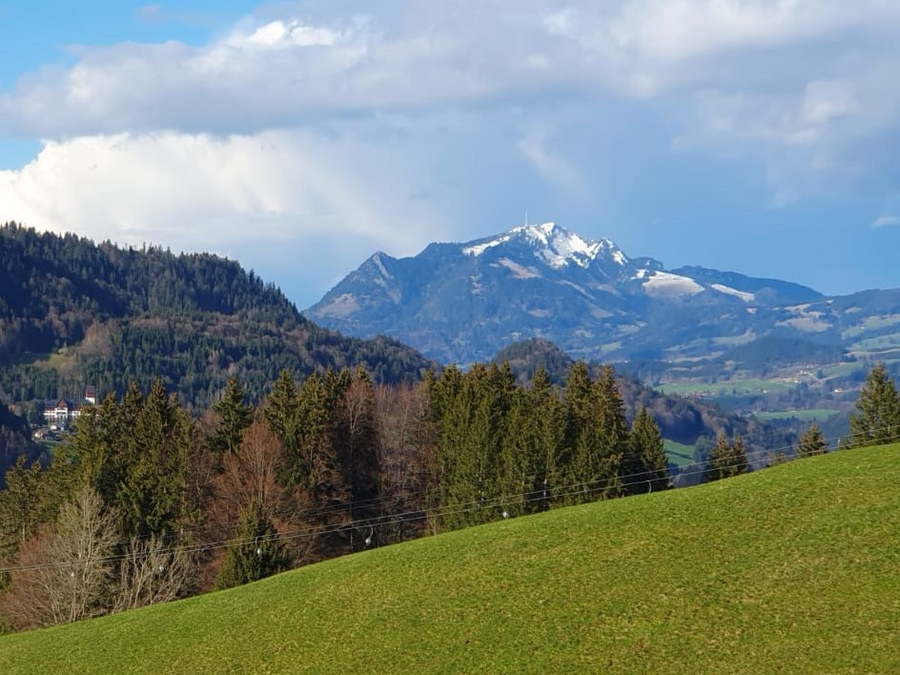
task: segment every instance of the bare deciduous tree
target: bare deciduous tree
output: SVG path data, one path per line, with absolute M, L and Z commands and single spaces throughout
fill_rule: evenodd
M 128 550 L 119 567 L 119 579 L 118 590 L 113 611 L 122 611 L 173 600 L 180 596 L 187 586 L 191 565 L 190 556 L 183 547 L 169 547 L 163 538 L 155 535 L 148 539 L 143 540 L 132 537 Z
M 381 440 L 379 461 L 381 469 L 381 491 L 385 514 L 397 517 L 396 522 L 385 524 L 383 536 L 386 541 L 398 541 L 421 535 L 422 527 L 419 521 L 403 525 L 408 514 L 424 509 L 431 437 L 429 433 L 427 392 L 423 386 L 400 385 L 396 387 L 378 387 L 375 392 L 376 416 Z
M 263 516 L 273 524 L 278 531 L 302 534 L 305 528 L 313 528 L 301 512 L 308 506 L 299 487 L 285 489 L 278 482 L 279 467 L 283 456 L 280 440 L 263 421 L 258 420 L 245 430 L 241 445 L 237 452 L 227 454 L 222 461 L 222 473 L 213 480 L 213 497 L 210 504 L 204 536 L 213 540 L 224 540 L 231 537 L 237 525 L 240 512 L 254 501 L 260 506 Z M 296 536 L 285 542 L 295 563 L 305 563 L 313 559 L 315 536 Z M 209 588 L 225 559 L 223 550 L 212 554 L 200 584 L 202 588 Z
M 113 568 L 111 558 L 117 539 L 114 513 L 104 509 L 101 497 L 92 488 L 84 487 L 76 493 L 72 501 L 64 504 L 55 525 L 45 528 L 24 546 L 18 561 L 18 570 L 13 573 L 10 591 L 4 599 L 4 613 L 16 627 L 27 628 L 73 622 L 103 611 L 110 587 Z
M 226 456 L 223 461 L 222 474 L 215 479 L 214 483 L 217 506 L 226 513 L 232 527 L 237 522 L 238 514 L 254 500 L 260 507 L 265 518 L 276 519 L 285 509 L 285 493 L 277 481 L 278 470 L 281 454 L 279 438 L 262 422 L 257 420 L 245 432 L 239 450 Z

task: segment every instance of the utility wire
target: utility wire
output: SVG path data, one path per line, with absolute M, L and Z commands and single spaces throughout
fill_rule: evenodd
M 616 485 L 633 485 L 658 479 L 657 472 L 643 471 L 631 474 L 611 476 L 601 480 L 603 484 L 593 481 L 551 487 L 505 495 L 495 495 L 457 504 L 413 510 L 398 514 L 388 514 L 316 527 L 304 527 L 252 538 L 235 538 L 169 547 L 157 550 L 153 554 L 164 555 L 202 553 L 229 547 L 263 543 L 276 540 L 288 541 L 350 531 L 363 528 L 377 528 L 492 509 L 502 509 L 507 505 L 524 505 L 545 501 L 556 501 L 568 497 L 593 494 L 605 491 Z M 131 553 L 108 556 L 87 561 L 58 561 L 0 568 L 0 573 L 6 573 L 101 563 L 112 563 L 148 556 L 149 552 L 142 555 Z M 679 475 L 695 476 L 704 472 L 707 467 L 702 463 L 696 462 L 688 466 L 694 470 L 682 470 Z M 718 468 L 724 470 L 745 466 L 745 462 L 741 461 Z M 900 439 L 900 432 L 882 440 L 887 443 Z M 322 515 L 323 511 L 312 509 L 306 513 Z M 833 438 L 827 441 L 830 447 Z M 344 504 L 342 510 L 348 507 Z

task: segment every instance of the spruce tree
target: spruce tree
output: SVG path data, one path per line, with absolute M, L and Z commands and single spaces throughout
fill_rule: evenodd
M 271 431 L 277 435 L 286 448 L 292 448 L 296 447 L 297 416 L 298 412 L 297 387 L 289 370 L 282 370 L 263 406 L 263 416 Z
M 597 399 L 598 415 L 596 422 L 599 428 L 601 461 L 601 475 L 597 478 L 603 482 L 601 494 L 605 497 L 614 497 L 622 494 L 623 459 L 630 445 L 630 436 L 625 414 L 624 402 L 619 389 L 615 371 L 611 365 L 605 364 L 601 376 L 595 384 L 595 395 Z
M 536 410 L 530 408 L 532 400 L 522 389 L 516 388 L 512 393 L 500 440 L 500 460 L 497 464 L 497 492 L 501 499 L 500 515 L 507 517 L 520 515 L 526 512 L 534 480 L 535 458 L 538 453 L 538 446 Z
M 170 397 L 160 380 L 156 380 L 143 402 L 131 433 L 137 449 L 124 474 L 124 480 L 118 491 L 116 504 L 119 508 L 122 522 L 122 534 L 126 537 L 136 536 L 144 537 L 154 534 L 170 537 L 177 532 L 183 513 L 182 498 L 188 470 L 187 460 L 192 440 L 190 420 L 174 398 Z
M 567 458 L 566 451 L 566 408 L 559 399 L 544 367 L 540 366 L 536 371 L 528 397 L 530 414 L 535 422 L 535 454 L 532 460 L 534 463 L 531 511 L 543 510 L 549 507 L 563 489 L 564 480 L 563 471 Z
M 240 520 L 234 535 L 235 542 L 229 547 L 226 560 L 217 577 L 215 585 L 216 589 L 225 589 L 258 580 L 289 569 L 291 560 L 286 548 L 274 526 L 264 515 L 261 506 L 254 499 L 246 508 L 241 511 Z
M 749 470 L 749 465 L 741 436 L 736 438 L 732 444 L 724 435 L 720 435 L 710 454 L 705 471 L 705 478 L 707 482 L 711 482 L 745 473 Z
M 567 505 L 582 502 L 589 499 L 590 491 L 594 486 L 593 479 L 600 472 L 595 463 L 599 454 L 599 443 L 595 421 L 596 413 L 596 400 L 594 387 L 587 366 L 582 360 L 574 364 L 570 370 L 565 385 L 566 427 L 564 457 L 561 463 L 561 476 L 563 485 L 561 491 L 562 503 Z
M 0 564 L 8 563 L 13 560 L 20 547 L 34 534 L 41 523 L 51 521 L 54 514 L 52 506 L 52 495 L 48 494 L 52 488 L 48 474 L 37 460 L 28 466 L 24 455 L 20 455 L 16 462 L 5 474 L 6 487 L 0 491 Z
M 215 434 L 210 440 L 210 448 L 220 457 L 226 453 L 235 451 L 239 448 L 244 430 L 251 424 L 253 415 L 253 408 L 245 403 L 245 389 L 237 378 L 233 377 L 228 380 L 226 388 L 220 400 L 213 405 L 213 409 L 218 416 L 218 424 Z
M 847 447 L 859 447 L 885 444 L 896 441 L 900 436 L 900 398 L 894 382 L 889 376 L 883 363 L 878 363 L 870 372 L 864 386 L 861 390 L 856 405 L 856 413 L 850 416 L 850 439 Z
M 663 490 L 669 488 L 669 478 L 663 437 L 657 424 L 646 408 L 642 406 L 632 424 L 629 448 L 623 468 L 625 475 L 623 479 L 628 494 L 636 494 Z
M 795 450 L 795 457 L 800 458 L 824 454 L 827 450 L 827 443 L 815 420 L 800 438 L 797 446 Z
M 380 468 L 380 443 L 377 424 L 375 394 L 371 379 L 367 372 L 360 367 L 353 374 L 351 383 L 344 393 L 339 410 L 338 456 L 341 467 L 343 482 L 347 489 L 348 517 L 349 522 L 377 517 L 379 513 L 378 505 Z

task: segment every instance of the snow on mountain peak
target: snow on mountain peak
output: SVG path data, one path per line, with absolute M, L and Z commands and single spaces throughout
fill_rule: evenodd
M 543 224 L 527 224 L 516 227 L 495 238 L 463 248 L 463 254 L 470 256 L 479 256 L 490 248 L 501 245 L 514 239 L 524 239 L 534 251 L 536 255 L 553 268 L 558 269 L 572 263 L 584 268 L 601 255 L 606 253 L 617 265 L 624 266 L 628 261 L 628 257 L 609 239 L 586 240 L 551 221 Z

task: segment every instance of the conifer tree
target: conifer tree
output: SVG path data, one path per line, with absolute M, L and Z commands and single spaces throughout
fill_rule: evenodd
M 288 370 L 282 370 L 263 406 L 263 416 L 271 431 L 277 435 L 286 448 L 296 448 L 297 436 L 297 419 L 298 411 L 297 388 L 292 375 Z
M 231 377 L 228 382 L 221 399 L 213 405 L 213 410 L 218 414 L 218 423 L 215 435 L 210 440 L 210 448 L 220 457 L 227 452 L 235 452 L 240 446 L 243 432 L 251 424 L 253 416 L 253 408 L 245 403 L 245 389 L 236 377 Z
M 27 467 L 25 457 L 21 455 L 5 475 L 6 487 L 0 491 L 0 564 L 11 562 L 21 546 L 34 534 L 41 523 L 51 521 L 54 515 L 52 490 L 49 473 L 42 468 L 39 462 L 34 462 Z
M 497 474 L 496 478 L 497 492 L 500 498 L 500 514 L 506 517 L 517 516 L 525 513 L 528 506 L 528 499 L 533 488 L 535 471 L 537 463 L 538 445 L 536 410 L 530 407 L 532 400 L 520 388 L 515 388 L 511 393 L 509 405 L 505 415 L 504 426 L 500 440 L 500 458 L 496 465 Z
M 361 367 L 354 372 L 350 384 L 345 390 L 339 405 L 338 459 L 340 463 L 343 483 L 346 487 L 348 508 L 347 516 L 349 521 L 376 517 L 378 513 L 377 499 L 379 494 L 380 474 L 380 443 L 377 424 L 375 394 L 371 379 L 367 372 Z
M 849 447 L 859 447 L 886 444 L 900 439 L 900 398 L 895 384 L 889 376 L 883 363 L 878 363 L 870 372 L 864 386 L 861 390 L 856 405 L 856 413 L 850 416 L 850 436 Z
M 241 513 L 240 520 L 234 535 L 235 543 L 229 547 L 226 560 L 216 579 L 216 589 L 225 589 L 255 581 L 289 569 L 291 562 L 290 557 L 274 526 L 263 514 L 261 506 L 254 499 Z
M 130 433 L 136 445 L 125 471 L 124 480 L 117 493 L 117 501 L 123 526 L 122 533 L 125 537 L 138 536 L 143 537 L 155 534 L 167 537 L 176 533 L 182 514 L 182 498 L 188 468 L 187 461 L 191 440 L 191 424 L 187 416 L 174 399 L 169 396 L 160 380 L 156 380 L 141 407 L 134 427 Z
M 562 501 L 564 505 L 587 500 L 592 479 L 598 472 L 595 462 L 599 453 L 597 431 L 594 421 L 596 400 L 592 381 L 587 366 L 582 360 L 574 364 L 569 372 L 565 385 L 566 426 L 565 441 L 565 457 L 561 464 L 565 496 Z
M 531 512 L 547 509 L 564 488 L 564 470 L 567 459 L 566 448 L 566 408 L 557 396 L 546 370 L 541 366 L 536 370 L 528 396 L 530 416 L 535 420 L 535 452 L 533 457 L 534 469 L 530 472 L 533 476 Z
M 707 482 L 711 482 L 745 473 L 749 470 L 749 465 L 741 436 L 730 442 L 724 435 L 720 435 L 710 454 L 705 471 L 705 478 Z
M 595 386 L 599 414 L 597 422 L 600 431 L 601 473 L 599 479 L 603 481 L 601 494 L 605 497 L 619 496 L 623 491 L 621 478 L 623 471 L 622 462 L 630 444 L 630 436 L 625 414 L 624 401 L 619 390 L 615 371 L 611 365 L 605 364 L 602 373 Z
M 816 422 L 814 420 L 808 429 L 800 438 L 797 446 L 795 450 L 795 457 L 800 458 L 824 454 L 827 450 L 827 443 Z
M 623 481 L 627 492 L 633 494 L 657 491 L 667 489 L 669 485 L 669 478 L 663 438 L 659 428 L 647 409 L 642 406 L 632 424 L 629 448 L 624 465 L 625 476 Z

